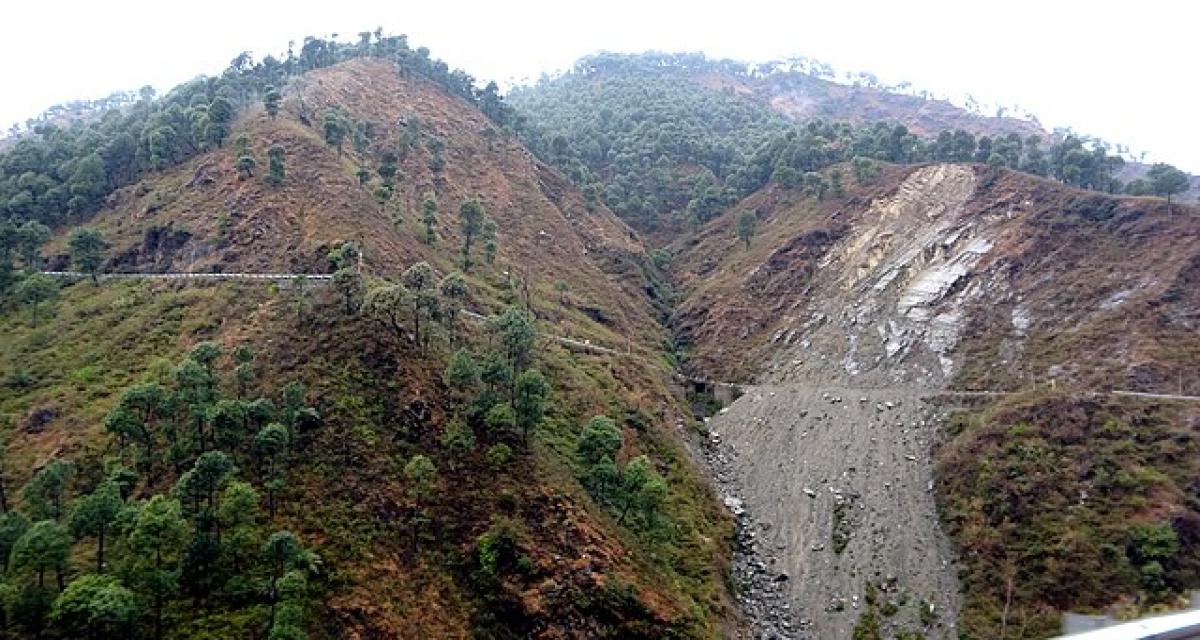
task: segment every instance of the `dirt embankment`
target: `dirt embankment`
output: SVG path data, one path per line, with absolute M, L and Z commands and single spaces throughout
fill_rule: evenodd
M 854 627 L 870 609 L 883 630 L 921 632 L 932 638 L 957 637 L 956 622 L 961 603 L 952 549 L 939 524 L 934 500 L 930 446 L 937 429 L 937 418 L 920 400 L 921 391 L 909 389 L 866 390 L 831 386 L 786 384 L 754 387 L 709 423 L 731 459 L 733 489 L 758 523 L 757 536 L 773 570 L 782 572 L 801 627 L 817 638 L 850 638 Z M 868 590 L 876 591 L 869 606 Z

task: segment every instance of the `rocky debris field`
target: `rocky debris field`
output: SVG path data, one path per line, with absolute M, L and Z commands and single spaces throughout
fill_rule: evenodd
M 807 639 L 812 637 L 805 629 L 812 621 L 797 619 L 787 593 L 788 574 L 778 570 L 778 550 L 766 547 L 761 541 L 762 534 L 770 529 L 756 521 L 744 507 L 734 476 L 731 451 L 718 434 L 713 433 L 704 444 L 703 455 L 725 505 L 736 518 L 736 537 L 731 576 L 737 600 L 743 619 L 743 625 L 738 637 L 756 640 L 778 640 Z
M 765 611 L 770 615 L 753 617 L 755 637 L 850 638 L 863 613 L 871 609 L 886 636 L 904 630 L 935 638 L 953 638 L 960 604 L 959 589 L 951 545 L 940 529 L 934 498 L 930 447 L 940 418 L 921 402 L 919 390 L 846 388 L 787 384 L 750 387 L 742 397 L 710 421 L 708 456 L 716 479 L 739 523 L 739 548 L 734 579 L 746 578 L 750 588 L 743 590 L 743 606 L 748 612 Z M 796 617 L 792 627 L 783 625 L 791 620 L 778 612 Z

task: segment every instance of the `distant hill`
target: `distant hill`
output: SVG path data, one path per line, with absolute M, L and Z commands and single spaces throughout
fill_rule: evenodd
M 1146 168 L 1130 167 L 1127 174 L 1118 174 L 1128 163 L 1100 143 L 1072 134 L 1047 133 L 1036 121 L 979 115 L 945 101 L 895 93 L 875 86 L 850 86 L 798 71 L 781 71 L 729 60 L 713 60 L 699 54 L 650 52 L 642 54 L 601 53 L 581 59 L 569 73 L 510 91 L 507 99 L 519 112 L 517 127 L 529 147 L 581 185 L 591 201 L 602 201 L 657 244 L 668 242 L 695 222 L 705 223 L 719 208 L 730 205 L 765 184 L 781 166 L 796 181 L 805 173 L 857 155 L 895 163 L 938 161 L 976 161 L 1051 176 L 1071 185 L 1109 192 L 1122 188 L 1117 176 L 1144 172 Z
M 940 131 L 963 130 L 979 136 L 1002 137 L 1009 134 L 1055 138 L 1061 136 L 1047 130 L 1037 121 L 1005 116 L 990 116 L 969 111 L 946 100 L 903 94 L 868 86 L 843 84 L 801 72 L 777 72 L 743 82 L 735 77 L 717 75 L 700 78 L 700 82 L 720 87 L 728 86 L 741 95 L 750 95 L 769 104 L 771 108 L 797 121 L 805 121 L 813 119 L 844 120 L 857 124 L 867 124 L 880 121 L 896 122 L 923 137 L 936 137 Z M 1123 184 L 1144 176 L 1151 166 L 1129 159 L 1115 174 Z M 1200 176 L 1192 175 L 1190 189 L 1178 197 L 1184 201 L 1200 201 Z
M 778 71 L 743 79 L 723 74 L 701 75 L 698 81 L 720 88 L 729 87 L 741 95 L 748 95 L 765 102 L 773 109 L 795 120 L 804 121 L 815 119 L 846 121 L 859 125 L 882 121 L 900 123 L 919 136 L 932 138 L 942 131 L 964 130 L 977 136 L 1003 137 L 1013 132 L 1027 138 L 1031 135 L 1044 136 L 1048 133 L 1037 123 L 1029 120 L 1005 116 L 988 116 L 971 112 L 948 101 L 898 93 L 870 86 L 844 84 L 798 71 Z

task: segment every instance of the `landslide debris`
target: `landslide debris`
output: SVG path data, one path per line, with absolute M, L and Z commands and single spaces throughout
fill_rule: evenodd
M 803 627 L 815 638 L 849 638 L 864 611 L 869 588 L 879 592 L 876 596 L 891 604 L 881 622 L 883 630 L 921 632 L 932 638 L 957 638 L 956 621 L 961 606 L 953 548 L 939 526 L 934 494 L 930 446 L 936 437 L 940 417 L 921 401 L 921 391 L 907 388 L 869 389 L 810 384 L 767 384 L 748 388 L 745 394 L 710 422 L 710 437 L 724 443 L 730 463 L 729 484 L 743 502 L 740 506 L 759 523 L 758 545 L 774 558 L 773 570 L 787 574 L 786 591 Z

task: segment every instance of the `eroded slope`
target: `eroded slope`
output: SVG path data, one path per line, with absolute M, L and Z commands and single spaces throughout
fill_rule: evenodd
M 867 598 L 866 581 L 878 571 L 926 588 L 949 589 L 957 572 L 966 577 L 962 626 L 973 635 L 1041 636 L 1055 627 L 1061 609 L 1115 607 L 1133 597 L 1155 603 L 1196 582 L 1195 504 L 1185 494 L 1200 478 L 1200 470 L 1178 453 L 1196 448 L 1194 414 L 1150 401 L 1113 403 L 1088 398 L 1113 387 L 1150 391 L 1195 391 L 1200 381 L 1187 362 L 1197 354 L 1196 302 L 1189 293 L 1200 246 L 1195 212 L 1170 216 L 1161 200 L 1103 197 L 1020 175 L 957 164 L 886 170 L 879 183 L 849 187 L 845 197 L 819 200 L 772 188 L 756 194 L 676 248 L 675 268 L 688 293 L 674 319 L 701 375 L 758 382 L 712 425 L 737 453 L 747 507 L 770 521 L 780 561 L 809 577 L 792 588 L 819 630 L 830 597 Z M 1147 560 L 1136 550 L 1140 527 L 1165 527 L 1180 544 L 1164 559 L 1165 585 L 1137 579 Z M 928 401 L 948 390 L 1019 391 L 1017 396 L 960 396 L 974 405 L 1002 398 L 996 407 L 957 413 L 948 425 Z M 863 512 L 843 556 L 816 549 L 815 538 L 837 536 L 837 494 Z M 940 591 L 939 615 L 926 616 L 927 633 L 952 635 L 954 594 Z M 887 537 L 866 541 L 880 529 L 902 540 L 911 529 L 923 540 L 923 559 L 891 552 Z M 911 520 L 938 507 L 962 555 L 957 570 L 934 522 Z M 744 209 L 757 213 L 758 231 L 745 249 L 734 236 L 734 217 Z M 841 637 L 853 617 L 834 612 L 825 631 Z M 1121 488 L 1111 480 L 1114 467 L 1143 478 Z M 1078 445 L 1088 437 L 1116 440 L 1094 452 Z M 1120 448 L 1131 424 L 1142 424 L 1142 436 Z M 1066 578 L 1063 555 L 1071 555 L 1080 575 Z M 935 461 L 940 472 L 932 486 L 927 483 Z M 1147 497 L 1128 492 L 1139 485 Z
M 502 133 L 479 111 L 419 74 L 401 74 L 387 61 L 365 58 L 314 71 L 298 79 L 285 97 L 281 115 L 272 121 L 259 107 L 251 108 L 235 124 L 229 143 L 151 179 L 117 192 L 96 221 L 113 247 L 109 269 L 145 271 L 331 271 L 327 251 L 345 241 L 363 247 L 367 271 L 390 277 L 422 259 L 443 273 L 453 270 L 462 238 L 457 210 L 464 199 L 476 197 L 497 225 L 497 271 L 510 271 L 543 300 L 554 300 L 556 282 L 567 282 L 576 303 L 574 314 L 548 303 L 543 312 L 562 322 L 564 331 L 624 344 L 626 335 L 657 344 L 661 334 L 646 298 L 648 263 L 637 235 L 601 205 L 585 206 L 581 195 L 562 176 L 543 165 L 510 136 Z M 381 206 L 374 193 L 380 179 L 374 175 L 385 149 L 394 149 L 411 122 L 418 140 L 399 162 L 397 183 L 389 200 Z M 322 139 L 321 119 L 329 108 L 340 108 L 369 132 L 361 149 L 346 141 L 341 152 Z M 278 189 L 263 183 L 267 149 L 276 143 L 284 148 L 287 177 Z M 231 141 L 245 134 L 261 168 L 254 177 L 240 181 L 234 165 L 238 155 Z M 430 193 L 440 205 L 433 246 L 422 242 L 421 201 Z M 360 186 L 356 173 L 361 166 L 370 172 L 370 182 Z

